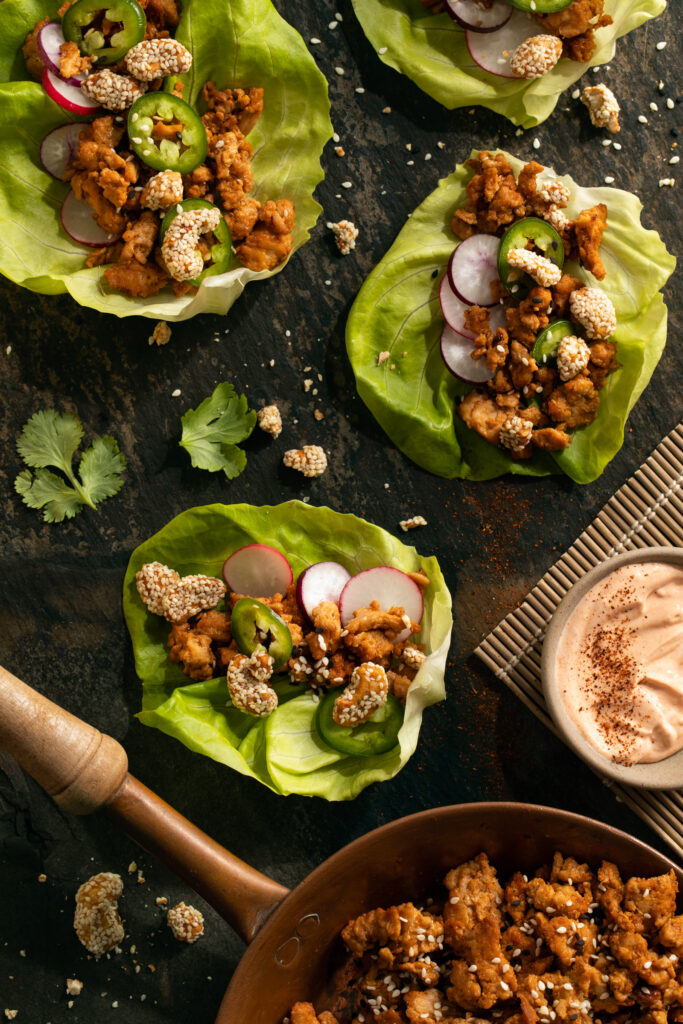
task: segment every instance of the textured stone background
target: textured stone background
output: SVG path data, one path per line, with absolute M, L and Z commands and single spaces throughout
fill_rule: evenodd
M 621 154 L 603 148 L 581 105 L 565 95 L 550 122 L 517 138 L 508 122 L 481 109 L 447 112 L 381 63 L 364 38 L 348 0 L 298 4 L 278 0 L 278 8 L 308 38 L 320 38 L 312 53 L 329 80 L 333 121 L 347 156 L 325 151 L 326 179 L 317 192 L 325 211 L 311 239 L 279 277 L 249 287 L 226 320 L 207 316 L 174 326 L 171 344 L 149 348 L 150 321 L 109 319 L 61 297 L 40 297 L 2 281 L 0 476 L 4 513 L 0 527 L 0 663 L 126 745 L 133 773 L 238 855 L 291 887 L 346 841 L 407 812 L 452 802 L 508 798 L 566 807 L 608 821 L 658 846 L 661 842 L 608 792 L 521 704 L 469 656 L 477 642 L 520 599 L 681 417 L 681 359 L 674 287 L 666 289 L 670 313 L 669 347 L 632 416 L 623 448 L 599 481 L 582 490 L 566 479 L 503 479 L 482 485 L 435 479 L 416 468 L 389 444 L 356 395 L 343 344 L 344 325 L 352 299 L 411 211 L 473 146 L 504 146 L 524 158 L 536 157 L 590 186 L 612 173 L 616 185 L 639 193 L 645 206 L 643 221 L 661 232 L 671 250 L 679 243 L 679 189 L 658 189 L 657 179 L 679 174 L 667 165 L 681 108 L 667 110 L 656 87 L 661 78 L 674 99 L 683 91 L 675 76 L 675 7 L 622 41 L 610 69 L 594 77 L 614 87 L 624 108 Z M 137 544 L 186 507 L 213 501 L 262 503 L 302 497 L 367 517 L 393 532 L 408 514 L 422 513 L 430 525 L 410 537 L 421 551 L 438 554 L 453 594 L 455 625 L 447 679 L 449 700 L 426 713 L 418 753 L 398 777 L 343 805 L 274 796 L 259 785 L 190 752 L 178 743 L 135 721 L 140 695 L 120 606 L 121 583 L 129 554 Z M 207 935 L 186 949 L 171 938 L 153 898 L 191 899 L 189 891 L 102 819 L 68 819 L 0 753 L 0 1008 L 19 1008 L 19 1023 L 211 1021 L 243 945 L 207 907 Z M 67 523 L 48 527 L 12 491 L 20 465 L 13 447 L 18 431 L 35 409 L 48 407 L 76 411 L 91 432 L 117 436 L 128 461 L 127 483 L 117 497 Z M 180 415 L 227 378 L 252 398 L 278 401 L 287 423 L 276 444 L 259 434 L 248 441 L 249 466 L 233 484 L 194 469 L 178 445 Z M 77 884 L 97 870 L 120 871 L 127 882 L 122 907 L 128 933 L 122 954 L 97 963 L 85 955 L 70 926 Z M 330 450 L 330 470 L 313 484 L 281 468 L 281 451 L 297 443 L 320 443 Z M 357 252 L 344 260 L 337 256 L 324 222 L 347 216 L 361 230 Z M 85 981 L 84 992 L 69 1011 L 63 989 L 67 975 Z M 304 365 L 321 374 L 318 397 L 303 393 Z M 147 880 L 139 885 L 125 870 L 134 858 Z M 338 9 L 344 18 L 333 31 L 327 27 Z

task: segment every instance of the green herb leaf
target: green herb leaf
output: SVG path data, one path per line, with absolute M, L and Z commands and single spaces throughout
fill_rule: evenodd
M 248 437 L 254 429 L 257 417 L 255 411 L 249 411 L 246 397 L 237 395 L 231 382 L 223 382 L 217 386 L 213 393 L 196 408 L 185 413 L 182 418 L 182 437 L 179 444 L 188 451 L 193 467 L 213 472 L 223 471 L 230 480 L 241 474 L 246 465 L 246 454 L 236 445 Z
M 97 503 L 117 493 L 122 485 L 121 475 L 127 464 L 115 440 L 110 437 L 97 438 L 91 447 L 81 455 L 79 470 L 80 479 L 74 474 L 73 461 L 83 435 L 83 428 L 78 418 L 70 414 L 59 414 L 53 410 L 44 410 L 34 414 L 24 427 L 17 443 L 18 452 L 25 463 L 37 471 L 33 475 L 28 469 L 21 472 L 15 482 L 15 488 L 29 507 L 41 510 L 45 521 L 51 523 L 74 517 L 86 505 L 94 509 Z M 46 467 L 60 470 L 66 478 L 56 474 Z

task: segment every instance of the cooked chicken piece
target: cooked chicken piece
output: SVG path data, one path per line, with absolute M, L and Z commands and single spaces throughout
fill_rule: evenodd
M 91 69 L 93 58 L 82 56 L 78 47 L 74 42 L 66 42 L 60 45 L 60 73 L 61 77 L 67 79 L 87 72 Z
M 565 915 L 570 918 L 577 919 L 588 912 L 588 908 L 592 900 L 590 896 L 583 895 L 573 886 L 546 882 L 543 878 L 537 877 L 530 880 L 527 886 L 527 894 L 530 901 L 537 910 L 544 910 L 548 915 L 552 912 Z
M 198 618 L 193 628 L 197 632 L 209 636 L 213 642 L 230 644 L 232 637 L 230 618 L 224 612 L 219 612 L 214 609 L 201 613 Z
M 457 408 L 457 413 L 469 428 L 474 430 L 492 444 L 498 444 L 502 427 L 508 417 L 508 412 L 498 407 L 494 400 L 476 390 L 471 390 Z
M 306 639 L 313 657 L 317 659 L 334 654 L 338 648 L 341 641 L 341 624 L 338 603 L 325 601 L 317 605 L 313 610 L 311 616 L 314 630 L 306 635 Z
M 599 204 L 594 207 L 583 211 L 578 216 L 574 224 L 574 229 L 578 256 L 583 266 L 588 270 L 599 280 L 603 280 L 606 275 L 606 270 L 600 256 L 599 252 L 602 239 L 607 222 L 607 208 L 605 204 Z
M 41 29 L 51 21 L 49 16 L 37 22 L 33 30 L 27 35 L 22 47 L 22 51 L 28 73 L 35 79 L 39 81 L 41 80 L 44 67 L 44 63 L 39 52 L 37 42 L 37 37 Z
M 232 210 L 225 212 L 225 219 L 231 234 L 233 243 L 243 241 L 253 230 L 258 219 L 260 204 L 257 200 L 246 196 Z
M 531 440 L 533 445 L 542 450 L 551 452 L 564 450 L 570 444 L 571 438 L 565 431 L 555 427 L 545 427 L 533 431 Z
M 275 201 L 270 200 L 260 208 L 255 228 L 236 249 L 237 255 L 241 262 L 250 269 L 257 271 L 273 269 L 288 257 L 292 247 L 291 231 L 294 223 L 295 210 L 292 201 L 284 199 Z
M 131 296 L 149 297 L 156 294 L 163 289 L 168 282 L 170 276 L 156 264 L 150 263 L 142 265 L 136 261 L 125 263 L 118 263 L 107 268 L 104 273 L 109 285 L 113 290 L 122 291 Z
M 202 95 L 208 106 L 208 112 L 202 119 L 207 130 L 215 134 L 220 134 L 225 131 L 232 131 L 236 128 L 246 137 L 259 119 L 263 110 L 263 98 L 264 92 L 263 88 L 217 90 L 214 82 L 209 81 L 203 86 Z
M 597 415 L 600 399 L 599 395 L 588 376 L 580 375 L 554 389 L 547 401 L 547 411 L 550 417 L 556 422 L 561 422 L 569 429 L 574 429 L 585 425 L 593 421 Z
M 235 130 L 212 138 L 209 153 L 215 160 L 215 183 L 214 190 L 218 195 L 224 208 L 228 211 L 236 207 L 251 190 L 253 185 L 253 176 L 251 165 L 252 147 L 239 131 Z
M 186 622 L 173 624 L 167 643 L 170 660 L 181 664 L 184 673 L 193 679 L 203 681 L 213 678 L 215 666 L 215 657 L 212 650 L 210 635 L 195 632 Z
M 127 229 L 124 233 L 123 238 L 125 244 L 121 253 L 120 262 L 125 263 L 135 260 L 141 264 L 146 264 L 148 259 L 154 248 L 159 231 L 159 219 L 150 211 L 144 211 L 139 219 L 129 222 Z
M 406 903 L 386 909 L 378 908 L 351 920 L 342 931 L 342 938 L 349 951 L 356 957 L 360 957 L 367 951 L 387 946 L 393 953 L 413 959 L 419 955 L 432 952 L 439 948 L 438 938 L 443 935 L 444 927 L 440 918 L 419 910 L 411 903 Z

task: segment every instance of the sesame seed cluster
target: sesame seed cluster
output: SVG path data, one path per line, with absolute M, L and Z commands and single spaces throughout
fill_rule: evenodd
M 540 34 L 529 38 L 519 45 L 512 54 L 509 61 L 510 68 L 514 75 L 521 78 L 532 79 L 541 77 L 553 68 L 561 57 L 563 45 L 561 39 L 555 36 L 544 34 Z
M 256 649 L 250 657 L 240 654 L 232 658 L 228 667 L 227 680 L 228 690 L 234 706 L 240 710 L 258 717 L 267 717 L 278 705 L 277 693 L 269 684 L 272 674 L 273 660 L 262 647 Z
M 182 177 L 177 171 L 165 170 L 152 176 L 144 187 L 140 199 L 142 206 L 153 211 L 160 210 L 166 211 L 172 206 L 182 201 L 184 193 Z
M 180 211 L 169 226 L 162 243 L 162 257 L 172 277 L 177 280 L 182 281 L 194 279 L 201 273 L 204 267 L 203 256 L 197 247 L 202 234 L 215 230 L 221 219 L 220 211 L 216 207 Z
M 127 109 L 137 99 L 147 91 L 147 85 L 127 76 L 117 74 L 107 69 L 105 69 L 88 76 L 82 84 L 81 88 L 84 94 L 105 108 L 112 111 L 119 111 Z
M 545 288 L 550 288 L 557 284 L 562 276 L 562 272 L 558 265 L 542 255 L 527 249 L 514 248 L 509 251 L 507 258 L 510 265 L 528 274 L 540 285 Z
M 366 662 L 354 668 L 350 681 L 339 698 L 335 701 L 333 716 L 336 723 L 341 726 L 354 727 L 364 722 L 381 707 L 386 703 L 389 691 L 388 681 L 384 667 L 370 662 Z
M 500 433 L 500 444 L 511 451 L 520 452 L 526 448 L 530 441 L 533 430 L 533 424 L 517 415 L 514 415 L 507 418 L 502 425 Z
M 123 889 L 123 884 L 120 875 L 108 872 L 95 874 L 79 888 L 76 894 L 76 908 L 74 918 L 74 928 L 80 941 L 92 955 L 100 956 L 120 943 L 125 933 L 118 911 L 117 903 Z
M 156 38 L 141 41 L 130 49 L 125 58 L 125 66 L 129 73 L 140 82 L 150 82 L 157 78 L 186 73 L 192 68 L 192 56 L 189 50 L 176 40 L 169 38 Z
M 257 414 L 257 419 L 260 429 L 274 438 L 278 437 L 282 430 L 282 420 L 280 412 L 277 405 L 271 404 L 260 409 Z
M 337 247 L 341 255 L 348 255 L 356 246 L 356 240 L 359 234 L 358 228 L 352 221 L 345 219 L 338 222 L 327 222 L 327 228 L 333 231 L 334 236 Z
M 583 327 L 588 337 L 594 340 L 604 340 L 612 335 L 616 327 L 616 313 L 613 303 L 605 293 L 595 288 L 583 288 L 572 292 L 569 302 L 572 318 Z
M 164 617 L 169 621 L 175 623 L 183 623 L 203 610 L 212 609 L 224 598 L 226 591 L 224 582 L 216 578 L 198 574 L 182 577 L 174 570 L 158 562 L 146 563 L 136 574 L 136 585 L 141 598 L 151 612 Z
M 318 477 L 327 469 L 327 459 L 324 449 L 317 445 L 305 445 L 299 450 L 291 449 L 284 454 L 283 463 L 286 467 L 294 469 L 301 473 L 306 477 Z
M 167 911 L 167 923 L 175 939 L 190 944 L 196 942 L 204 933 L 204 916 L 198 909 L 181 902 Z
M 591 353 L 589 347 L 583 339 L 575 335 L 571 335 L 561 339 L 557 352 L 557 363 L 560 379 L 564 382 L 573 378 L 587 367 L 590 361 Z
M 619 118 L 620 106 L 613 92 L 605 85 L 601 83 L 594 86 L 585 88 L 581 94 L 581 100 L 587 107 L 592 124 L 597 127 L 606 128 L 610 133 L 614 134 L 620 131 Z

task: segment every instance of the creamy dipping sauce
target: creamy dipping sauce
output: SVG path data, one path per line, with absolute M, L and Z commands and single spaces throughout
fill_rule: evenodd
M 642 563 L 619 567 L 589 591 L 574 609 L 563 631 L 558 648 L 556 670 L 565 711 L 586 740 L 604 757 L 623 765 L 660 761 L 683 748 L 683 568 L 663 563 Z

